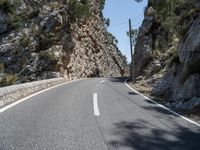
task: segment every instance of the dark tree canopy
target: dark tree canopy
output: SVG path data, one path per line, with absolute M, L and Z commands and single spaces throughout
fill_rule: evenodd
M 144 0 L 134 0 L 137 2 L 142 2 Z

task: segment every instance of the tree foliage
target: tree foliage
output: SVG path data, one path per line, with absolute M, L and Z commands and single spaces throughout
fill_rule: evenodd
M 23 15 L 26 13 L 19 13 L 17 10 L 17 9 L 21 4 L 21 0 L 0 0 L 0 10 L 4 11 L 4 12 L 8 15 L 7 20 L 9 28 L 13 28 L 16 29 L 20 27 L 21 27 L 23 20 L 24 18 L 22 17 L 27 15 Z
M 186 32 L 187 28 L 187 24 L 191 18 L 192 17 L 193 17 L 196 12 L 199 11 L 197 7 L 195 6 L 198 0 L 189 0 L 191 1 L 183 0 L 166 0 L 164 1 L 157 1 L 155 6 L 154 4 L 154 9 L 156 10 L 156 14 L 158 14 L 156 20 L 161 23 L 162 27 L 166 30 L 172 33 L 176 33 L 180 35 L 181 36 Z
M 11 2 L 10 0 L 0 0 L 0 9 L 8 13 L 14 12 L 13 11 L 13 10 L 15 7 Z
M 106 18 L 108 19 L 105 19 L 105 23 L 108 28 L 110 25 L 110 18 Z
M 100 9 L 102 9 L 103 11 L 105 4 L 105 0 L 100 0 Z
M 137 2 L 142 2 L 144 0 L 134 0 Z
M 8 86 L 16 84 L 17 76 L 13 74 L 4 74 L 2 78 L 0 80 L 0 87 Z
M 81 1 L 74 0 L 70 0 L 69 3 L 69 11 L 70 9 L 69 13 L 71 21 L 76 21 L 76 19 L 80 19 L 81 18 L 90 16 L 89 1 L 87 0 L 79 0 Z

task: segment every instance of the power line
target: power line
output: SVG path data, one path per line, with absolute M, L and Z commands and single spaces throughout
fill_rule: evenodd
M 145 14 L 144 13 L 140 13 L 139 15 L 132 18 L 130 19 L 135 19 L 139 17 L 141 17 Z
M 128 24 L 128 21 L 124 22 L 108 27 L 111 28 L 112 28 L 120 26 L 126 24 Z
M 127 24 L 130 22 L 128 21 L 125 21 L 121 22 L 121 23 L 110 26 L 109 28 L 113 28 L 116 27 Z M 140 17 L 141 18 L 143 14 L 142 12 L 141 14 L 135 17 L 131 18 L 131 20 L 135 19 L 134 20 Z
M 130 22 L 127 21 L 119 24 L 114 25 L 116 26 L 111 26 L 108 28 L 113 28 L 118 27 L 124 25 L 126 25 Z M 132 25 L 132 27 L 136 27 L 138 25 L 142 23 L 143 19 L 142 17 L 141 19 Z
M 143 19 L 142 19 L 138 21 L 131 26 L 134 27 L 142 23 L 143 21 Z

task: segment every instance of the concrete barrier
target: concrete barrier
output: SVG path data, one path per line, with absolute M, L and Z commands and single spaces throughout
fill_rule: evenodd
M 14 85 L 0 88 L 0 107 L 2 107 L 13 102 L 30 95 L 37 92 L 48 88 L 65 82 L 67 81 L 63 78 L 56 78 L 54 79 L 50 79 L 38 81 L 32 82 L 21 84 Z

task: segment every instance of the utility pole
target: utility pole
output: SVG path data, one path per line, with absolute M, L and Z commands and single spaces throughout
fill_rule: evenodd
M 133 49 L 132 36 L 132 28 L 131 19 L 129 19 L 129 32 L 130 36 L 129 34 L 130 39 L 130 43 L 131 57 L 130 70 L 130 78 L 132 82 L 133 80 Z

